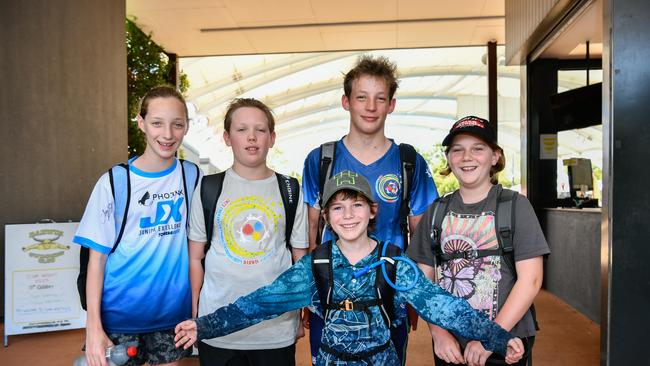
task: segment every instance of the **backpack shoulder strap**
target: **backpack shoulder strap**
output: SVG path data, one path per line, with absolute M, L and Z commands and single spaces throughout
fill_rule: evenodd
M 383 318 L 389 328 L 391 327 L 392 321 L 394 318 L 394 296 L 395 290 L 388 283 L 385 279 L 382 272 L 381 266 L 376 267 L 376 275 L 375 284 L 377 296 L 381 301 L 380 309 Z M 395 262 L 392 258 L 402 255 L 402 251 L 398 246 L 385 242 L 380 242 L 378 249 L 380 256 L 380 259 L 387 258 L 391 260 L 385 260 L 386 271 L 392 283 L 396 283 L 396 266 Z M 386 253 L 385 257 L 380 254 L 383 253 L 384 246 L 386 246 Z
M 312 252 L 312 270 L 315 283 L 321 304 L 321 308 L 323 312 L 324 319 L 327 319 L 327 315 L 329 311 L 329 304 L 331 303 L 333 283 L 332 256 L 332 249 L 333 241 L 330 241 L 317 246 Z
M 298 180 L 295 178 L 275 172 L 285 212 L 285 243 L 288 249 L 291 249 L 290 241 L 298 205 L 300 186 Z
M 437 198 L 432 205 L 433 213 L 431 223 L 431 249 L 434 256 L 435 264 L 441 263 L 440 256 L 442 253 L 441 242 L 442 224 L 447 213 L 452 193 L 447 194 Z
M 415 149 L 412 145 L 401 143 L 399 145 L 401 166 L 402 168 L 402 198 L 399 212 L 401 233 L 402 233 L 404 241 L 403 241 L 405 250 L 407 248 L 409 241 L 409 233 L 408 218 L 410 211 L 409 205 L 411 196 L 410 192 L 413 184 L 417 153 Z
M 515 191 L 503 188 L 497 198 L 496 217 L 496 222 L 497 236 L 502 250 L 506 253 L 512 253 L 514 249 L 513 246 L 513 239 L 515 227 L 515 219 L 514 210 L 518 193 Z
M 318 198 L 319 207 L 322 209 L 323 204 L 322 200 L 322 196 L 325 183 L 332 175 L 335 158 L 336 148 L 336 141 L 331 141 L 321 144 L 320 150 L 318 190 L 319 193 Z M 319 215 L 316 237 L 316 244 L 320 244 L 323 236 L 325 223 L 322 215 Z
M 197 165 L 187 160 L 179 159 L 181 163 L 183 179 L 183 187 L 185 191 L 186 202 L 186 206 L 188 209 L 188 215 L 190 205 L 194 191 L 198 183 L 199 173 L 199 169 Z M 189 220 L 187 220 L 188 224 L 189 226 Z
M 325 183 L 332 175 L 332 171 L 335 159 L 336 141 L 332 141 L 324 143 L 320 146 L 319 178 L 319 205 L 322 207 L 323 202 L 321 201 L 322 193 Z
M 109 175 L 109 180 L 114 200 L 114 218 L 116 238 L 110 253 L 114 252 L 122 238 L 127 219 L 130 202 L 131 190 L 129 167 L 128 163 L 121 163 L 114 166 L 108 171 Z
M 202 207 L 204 218 L 207 240 L 204 251 L 207 252 L 210 247 L 214 229 L 214 219 L 215 211 L 218 199 L 221 193 L 225 175 L 225 171 L 219 173 L 205 176 L 201 182 L 201 186 L 200 190 Z
M 514 236 L 516 220 L 515 209 L 518 196 L 518 192 L 508 189 L 503 188 L 497 199 L 496 218 L 497 239 L 503 252 L 502 256 L 510 269 L 515 281 L 517 280 L 517 274 L 514 256 Z M 536 331 L 540 329 L 536 316 L 535 304 L 531 304 L 530 310 Z
M 110 187 L 114 202 L 114 211 L 115 241 L 109 255 L 115 251 L 121 239 L 125 226 L 130 198 L 130 180 L 128 163 L 120 163 L 112 167 L 108 170 Z M 77 279 L 77 288 L 82 309 L 87 310 L 86 291 L 87 273 L 90 250 L 86 246 L 81 246 L 79 260 L 79 273 Z

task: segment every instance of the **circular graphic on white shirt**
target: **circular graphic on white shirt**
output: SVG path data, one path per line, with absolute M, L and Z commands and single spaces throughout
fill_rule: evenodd
M 280 216 L 275 213 L 274 208 L 277 204 L 273 201 L 259 196 L 246 196 L 232 201 L 226 200 L 221 207 L 218 207 L 215 216 L 215 223 L 221 236 L 221 241 L 227 257 L 234 262 L 239 264 L 252 265 L 260 263 L 273 253 L 275 246 L 272 238 L 272 233 L 277 231 L 277 227 Z

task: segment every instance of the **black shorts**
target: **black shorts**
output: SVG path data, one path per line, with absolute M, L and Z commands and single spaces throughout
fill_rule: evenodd
M 503 356 L 496 354 L 492 354 L 486 361 L 485 366 L 527 366 L 532 359 L 532 350 L 534 343 L 535 339 L 534 335 L 530 337 L 526 337 L 520 338 L 524 344 L 525 352 L 521 360 L 514 364 L 508 365 L 505 361 Z M 433 354 L 435 363 L 436 366 L 456 366 L 456 364 L 448 363 L 437 357 L 434 350 Z
M 197 342 L 199 353 L 200 366 L 295 366 L 295 344 L 282 348 L 274 349 L 252 350 L 236 350 L 213 347 L 203 342 Z
M 134 341 L 138 341 L 138 350 L 137 355 L 129 360 L 125 365 L 129 366 L 142 365 L 148 363 L 152 365 L 168 363 L 177 361 L 191 354 L 191 348 L 185 350 L 181 348 L 176 348 L 174 340 L 175 334 L 174 328 L 155 332 L 135 334 L 113 333 L 106 334 L 114 344 L 120 344 Z

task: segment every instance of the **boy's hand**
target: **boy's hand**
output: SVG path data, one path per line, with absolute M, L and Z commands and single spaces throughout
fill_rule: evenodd
M 309 309 L 304 307 L 301 313 L 301 322 L 303 327 L 307 329 L 311 328 L 310 327 L 310 315 L 311 313 Z
M 187 349 L 191 347 L 197 340 L 197 323 L 193 320 L 187 320 L 178 324 L 175 328 L 175 332 L 176 334 L 174 339 L 175 343 L 176 348 L 183 346 L 183 349 Z
M 86 359 L 89 366 L 108 366 L 106 358 L 106 348 L 113 346 L 112 341 L 108 338 L 103 329 L 92 329 L 87 328 L 85 349 Z
M 419 317 L 417 313 L 410 304 L 406 304 L 407 314 L 408 314 L 408 318 L 411 328 L 413 331 L 417 330 L 417 326 L 419 318 Z
M 491 351 L 487 351 L 482 345 L 479 341 L 470 341 L 467 345 L 464 352 L 465 362 L 468 366 L 484 366 L 486 361 L 492 353 Z
M 524 353 L 524 347 L 521 339 L 517 338 L 513 338 L 508 341 L 507 347 L 507 351 L 505 359 L 506 363 L 511 364 L 518 362 L 522 357 Z

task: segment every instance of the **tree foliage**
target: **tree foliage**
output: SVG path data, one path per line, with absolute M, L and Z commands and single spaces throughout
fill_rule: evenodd
M 158 45 L 152 40 L 151 33 L 146 34 L 132 21 L 126 18 L 127 75 L 128 97 L 128 146 L 129 156 L 141 155 L 145 151 L 146 143 L 143 133 L 138 129 L 137 122 L 135 118 L 139 112 L 139 100 L 147 91 L 156 86 L 166 84 L 173 84 L 175 66 L 169 59 L 163 48 Z M 181 93 L 185 93 L 190 86 L 186 75 L 180 72 L 178 86 Z

